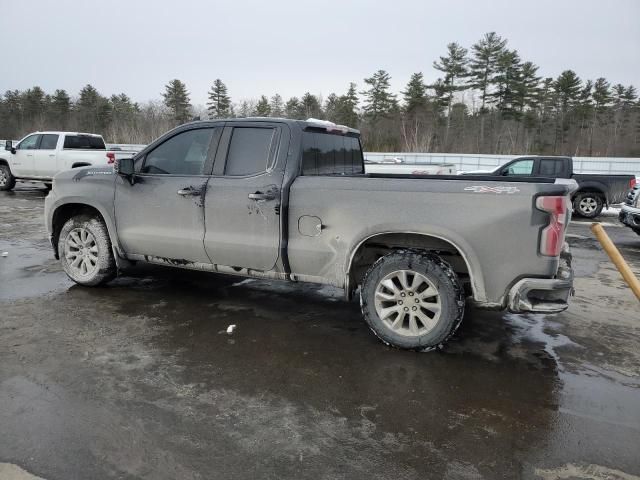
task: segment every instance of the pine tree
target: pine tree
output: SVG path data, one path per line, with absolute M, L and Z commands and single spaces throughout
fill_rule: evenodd
M 359 102 L 355 83 L 351 82 L 348 90 L 346 94 L 339 97 L 338 102 L 338 109 L 336 119 L 336 123 L 348 126 L 353 128 L 357 128 L 359 120 L 357 110 L 358 104 Z
M 100 98 L 100 94 L 92 85 L 88 84 L 81 89 L 78 100 L 75 105 L 76 116 L 79 130 L 91 132 L 95 132 L 98 127 L 98 118 L 101 105 Z
M 480 91 L 481 99 L 481 105 L 480 109 L 481 113 L 485 112 L 487 106 L 487 102 L 490 98 L 489 95 L 491 86 L 494 82 L 493 78 L 496 73 L 499 59 L 504 53 L 506 49 L 507 40 L 503 39 L 494 32 L 489 32 L 479 41 L 471 47 L 472 55 L 469 64 L 469 75 L 470 79 L 469 86 Z
M 340 98 L 334 93 L 328 94 L 328 96 L 324 106 L 324 113 L 327 120 L 331 121 L 336 122 L 339 114 L 340 102 Z
M 444 141 L 446 147 L 451 121 L 451 110 L 453 103 L 455 93 L 460 90 L 464 89 L 464 85 L 459 85 L 460 81 L 468 75 L 467 66 L 468 61 L 467 56 L 467 51 L 455 42 L 447 45 L 447 49 L 448 53 L 446 57 L 441 56 L 439 61 L 434 61 L 433 66 L 435 69 L 444 73 L 444 77 L 441 86 L 444 91 L 442 100 L 444 100 L 447 112 L 447 117 Z
M 538 91 L 540 87 L 541 76 L 540 78 L 537 73 L 539 67 L 531 62 L 524 62 L 521 66 L 519 73 L 519 77 L 516 79 L 514 91 L 514 103 L 517 111 L 521 113 L 526 109 L 535 109 L 538 105 Z
M 305 118 L 300 101 L 297 97 L 292 97 L 286 102 L 285 107 L 285 114 L 287 118 L 296 119 L 301 119 Z
M 238 110 L 238 117 L 243 118 L 249 117 L 253 115 L 253 111 L 254 109 L 252 105 L 253 104 L 246 100 L 243 100 L 240 104 Z
M 67 128 L 71 112 L 71 101 L 69 96 L 65 90 L 57 89 L 51 98 L 51 101 L 49 115 L 49 122 L 56 127 L 53 128 L 60 130 L 66 130 Z
M 385 70 L 379 70 L 371 76 L 363 81 L 371 87 L 367 90 L 360 92 L 365 98 L 365 103 L 363 110 L 366 116 L 374 123 L 379 119 L 387 116 L 398 109 L 396 96 L 390 92 L 390 76 Z
M 320 102 L 316 96 L 306 92 L 301 99 L 301 108 L 305 119 L 310 118 L 323 118 Z
M 229 117 L 231 112 L 231 100 L 228 94 L 226 85 L 219 79 L 216 79 L 213 84 L 208 94 L 209 101 L 207 102 L 209 118 L 215 119 Z
M 518 85 L 522 72 L 522 65 L 517 51 L 513 50 L 505 50 L 498 59 L 496 74 L 493 80 L 495 86 L 495 90 L 491 95 L 495 100 L 498 109 L 504 118 L 514 117 L 518 117 L 516 104 Z
M 1 136 L 4 138 L 20 138 L 24 132 L 23 112 L 22 101 L 22 93 L 18 90 L 7 90 L 4 95 L 4 99 L 2 103 L 3 114 L 1 119 L 2 132 Z
M 427 87 L 424 82 L 423 73 L 419 72 L 411 75 L 409 82 L 408 82 L 405 90 L 401 92 L 403 96 L 405 113 L 415 113 L 416 111 L 424 108 L 427 102 Z
M 282 97 L 277 93 L 271 97 L 271 101 L 270 105 L 271 115 L 273 117 L 279 118 L 284 116 L 284 105 Z
M 267 117 L 270 115 L 271 111 L 268 98 L 264 95 L 262 95 L 257 103 L 255 108 L 254 115 L 260 117 Z
M 560 131 L 560 147 L 562 148 L 565 142 L 565 135 L 570 126 L 567 117 L 569 112 L 577 103 L 582 86 L 582 83 L 578 76 L 571 70 L 566 70 L 561 73 L 554 83 L 554 89 L 556 94 L 557 108 L 559 115 Z M 554 153 L 557 153 L 558 141 L 558 136 L 557 131 L 554 146 Z
M 610 83 L 604 78 L 600 77 L 595 82 L 593 85 L 593 91 L 591 96 L 593 102 L 592 115 L 589 136 L 589 156 L 593 155 L 593 139 L 596 126 L 599 122 L 599 120 L 602 115 L 610 105 L 612 99 Z
M 29 125 L 31 130 L 40 130 L 43 128 L 47 104 L 45 92 L 40 87 L 36 86 L 24 92 L 22 96 L 22 102 L 24 121 Z
M 165 87 L 165 92 L 162 94 L 163 96 L 165 106 L 169 109 L 173 120 L 178 124 L 187 122 L 190 118 L 190 113 L 191 107 L 189 95 L 185 84 L 178 79 L 173 79 Z

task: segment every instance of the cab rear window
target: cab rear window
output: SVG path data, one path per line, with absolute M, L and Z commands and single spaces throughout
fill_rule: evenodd
M 63 149 L 77 149 L 100 150 L 106 150 L 105 142 L 101 137 L 85 135 L 67 135 L 65 137 Z
M 303 132 L 303 138 L 302 175 L 351 175 L 364 173 L 364 163 L 360 143 L 358 137 L 316 132 Z

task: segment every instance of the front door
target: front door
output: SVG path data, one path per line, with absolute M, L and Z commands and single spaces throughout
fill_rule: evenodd
M 136 160 L 136 176 L 133 184 L 126 178 L 118 176 L 116 180 L 115 208 L 116 228 L 121 245 L 126 253 L 159 257 L 170 263 L 177 265 L 193 262 L 210 263 L 204 248 L 204 204 L 209 170 L 219 135 L 215 135 L 215 127 L 195 127 L 179 131 Z
M 34 176 L 51 178 L 58 172 L 56 155 L 57 153 L 56 149 L 59 137 L 57 134 L 43 134 L 38 148 L 34 153 Z
M 33 134 L 23 139 L 16 147 L 16 153 L 11 155 L 10 166 L 13 175 L 19 177 L 30 177 L 35 175 L 34 170 L 34 155 L 40 141 L 41 135 L 39 134 Z
M 267 271 L 273 269 L 279 257 L 281 189 L 289 142 L 289 131 L 286 125 L 275 122 L 227 122 L 215 160 L 213 175 L 210 179 L 205 203 L 206 217 L 205 247 L 208 255 L 215 264 Z

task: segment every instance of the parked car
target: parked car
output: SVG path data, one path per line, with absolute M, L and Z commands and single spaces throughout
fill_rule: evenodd
M 619 214 L 619 221 L 633 230 L 636 234 L 640 235 L 640 184 L 636 184 L 628 193 L 626 200 Z
M 636 184 L 636 178 L 632 175 L 593 174 L 573 174 L 573 161 L 571 157 L 526 156 L 517 158 L 489 172 L 467 172 L 462 175 L 490 175 L 514 177 L 543 177 L 573 179 L 578 182 L 578 189 L 572 195 L 573 210 L 577 215 L 588 218 L 597 217 L 605 206 L 622 203 L 625 199 L 628 190 Z
M 514 311 L 554 313 L 565 309 L 572 290 L 571 257 L 564 239 L 570 195 L 577 186 L 573 180 L 542 178 L 480 176 L 474 177 L 365 174 L 359 131 L 324 123 L 278 119 L 235 119 L 189 123 L 170 131 L 130 159 L 118 159 L 115 168 L 94 168 L 63 172 L 55 176 L 52 193 L 45 200 L 45 218 L 53 250 L 69 277 L 79 285 L 96 286 L 112 280 L 120 269 L 136 261 L 249 277 L 329 284 L 343 289 L 349 299 L 359 290 L 362 313 L 373 332 L 386 343 L 401 348 L 428 350 L 441 345 L 452 335 L 462 320 L 467 294 L 481 307 Z
M 104 140 L 100 135 L 74 132 L 38 132 L 27 135 L 14 146 L 12 141 L 6 141 L 4 154 L 0 155 L 0 190 L 10 190 L 14 188 L 16 181 L 30 182 L 39 181 L 50 187 L 54 175 L 63 170 L 92 165 L 112 165 L 117 157 L 130 157 L 133 152 L 121 151 L 116 152 L 107 150 Z

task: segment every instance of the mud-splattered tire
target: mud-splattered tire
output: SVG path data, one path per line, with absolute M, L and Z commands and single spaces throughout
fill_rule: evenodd
M 60 232 L 58 243 L 58 253 L 65 273 L 76 283 L 86 286 L 95 286 L 103 284 L 114 278 L 117 272 L 116 266 L 107 229 L 104 223 L 100 219 L 84 214 L 72 217 L 63 226 Z
M 385 343 L 398 348 L 424 351 L 428 351 L 444 344 L 454 333 L 462 320 L 465 305 L 464 290 L 451 266 L 437 255 L 410 250 L 392 252 L 376 261 L 366 273 L 361 288 L 360 296 L 362 313 L 371 330 Z
M 578 194 L 574 199 L 573 204 L 574 213 L 585 218 L 594 218 L 601 214 L 604 205 L 604 201 L 601 195 L 595 192 L 587 192 Z
M 8 191 L 12 190 L 15 186 L 16 180 L 12 174 L 9 166 L 4 164 L 0 164 L 0 191 Z

